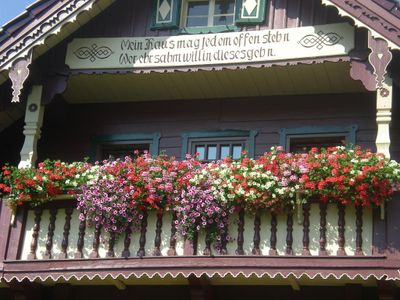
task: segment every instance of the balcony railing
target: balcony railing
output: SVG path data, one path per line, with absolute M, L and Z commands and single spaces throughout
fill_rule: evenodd
M 266 211 L 253 215 L 249 213 L 232 215 L 228 233 L 234 240 L 225 244 L 226 251 L 217 251 L 212 245 L 207 243 L 205 232 L 200 232 L 194 243 L 185 243 L 181 237 L 175 235 L 172 212 L 168 212 L 159 217 L 155 212 L 150 212 L 138 231 L 130 233 L 130 231 L 118 238 L 86 224 L 86 221 L 79 221 L 79 212 L 75 207 L 75 201 L 52 202 L 48 207 L 27 209 L 21 243 L 18 248 L 18 260 L 62 259 L 123 257 L 203 255 L 253 255 L 276 256 L 291 255 L 316 256 L 373 255 L 372 234 L 373 222 L 372 209 L 368 207 L 345 207 L 332 204 L 315 204 L 305 205 L 293 211 L 275 214 Z
M 399 263 L 396 249 L 390 254 L 386 242 L 388 234 L 384 232 L 388 220 L 380 221 L 378 209 L 369 207 L 348 207 L 332 204 L 312 203 L 298 207 L 294 210 L 276 214 L 266 211 L 255 214 L 240 212 L 231 216 L 229 233 L 233 240 L 217 250 L 209 243 L 205 233 L 201 231 L 192 243 L 176 235 L 174 224 L 174 216 L 171 211 L 161 215 L 150 212 L 142 221 L 140 230 L 130 233 L 129 229 L 120 238 L 103 232 L 101 228 L 97 230 L 84 221 L 79 220 L 79 212 L 76 208 L 76 199 L 54 201 L 42 207 L 32 208 L 26 206 L 19 209 L 15 222 L 9 229 L 9 235 L 2 238 L 4 256 L 3 273 L 6 280 L 52 276 L 60 276 L 112 274 L 138 273 L 145 274 L 178 273 L 215 270 L 228 272 L 255 273 L 276 272 L 283 274 L 303 274 L 306 269 L 308 274 L 319 274 L 323 276 L 346 274 L 350 276 L 386 276 L 392 278 L 398 274 Z M 11 214 L 4 204 L 1 214 L 1 226 L 9 226 Z

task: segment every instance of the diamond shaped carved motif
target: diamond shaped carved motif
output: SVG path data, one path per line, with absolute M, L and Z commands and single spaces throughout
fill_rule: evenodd
M 254 10 L 257 6 L 258 5 L 258 1 L 254 0 L 246 0 L 243 5 L 246 11 L 249 16 L 253 14 Z
M 160 6 L 159 7 L 159 12 L 163 20 L 165 20 L 169 13 L 170 13 L 171 9 L 171 7 L 167 0 L 163 0 Z

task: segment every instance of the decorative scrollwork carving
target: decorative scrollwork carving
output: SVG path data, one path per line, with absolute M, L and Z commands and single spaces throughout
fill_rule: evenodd
M 316 47 L 318 50 L 322 50 L 325 46 L 333 46 L 340 42 L 339 41 L 343 39 L 343 37 L 338 34 L 334 32 L 325 33 L 322 31 L 320 31 L 316 34 L 311 34 L 307 35 L 300 39 L 299 44 L 306 48 L 312 48 Z
M 103 60 L 101 59 L 105 59 L 109 57 L 114 53 L 110 48 L 106 46 L 100 46 L 99 48 L 97 44 L 93 44 L 89 47 L 81 47 L 77 49 L 74 53 L 75 56 L 79 59 L 85 60 L 88 59 L 92 62 L 94 62 L 98 59 Z
M 13 95 L 12 101 L 10 102 L 20 102 L 20 97 L 23 86 L 30 73 L 29 67 L 31 63 L 32 59 L 31 55 L 29 55 L 29 57 L 25 59 L 21 59 L 16 62 L 12 67 L 9 73 L 9 77 L 12 83 Z

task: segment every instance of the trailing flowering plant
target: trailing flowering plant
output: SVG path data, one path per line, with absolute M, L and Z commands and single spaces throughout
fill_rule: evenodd
M 286 153 L 282 147 L 272 147 L 270 151 L 265 153 L 257 160 L 257 164 L 262 167 L 262 172 L 271 176 L 273 182 L 265 182 L 265 185 L 269 186 L 268 191 L 268 195 L 267 197 L 271 203 L 276 203 L 275 208 L 280 209 L 293 206 L 296 193 L 302 189 L 300 182 L 301 176 L 308 173 L 307 154 L 300 154 Z
M 78 194 L 78 208 L 80 211 L 80 220 L 88 220 L 89 224 L 94 224 L 97 228 L 102 227 L 107 232 L 112 232 L 118 234 L 125 232 L 128 226 L 134 224 L 136 229 L 138 227 L 143 216 L 143 212 L 137 208 L 137 204 L 131 199 L 135 191 L 134 186 L 130 185 L 126 180 L 119 178 L 114 180 L 100 179 L 96 185 L 82 186 L 82 194 Z
M 190 173 L 194 166 L 201 166 L 197 161 L 190 159 L 181 162 L 165 155 L 153 157 L 146 153 L 135 158 L 127 157 L 125 159 L 107 160 L 97 164 L 97 182 L 90 182 L 82 186 L 82 194 L 78 196 L 79 202 L 78 208 L 82 211 L 81 219 L 86 214 L 91 223 L 103 226 L 107 232 L 122 233 L 132 223 L 137 225 L 146 211 L 156 211 L 160 213 L 169 209 L 179 191 L 175 188 L 182 187 L 190 177 Z
M 154 158 L 147 154 L 131 158 L 108 160 L 91 165 L 85 162 L 78 162 L 70 164 L 57 161 L 46 161 L 33 168 L 20 169 L 4 165 L 0 179 L 0 192 L 9 199 L 9 205 L 14 209 L 25 201 L 35 206 L 71 189 L 78 190 L 79 207 L 90 222 L 103 227 L 108 231 L 118 233 L 123 232 L 130 223 L 138 224 L 145 212 L 150 210 L 161 213 L 167 210 L 174 210 L 178 217 L 176 222 L 179 232 L 190 240 L 199 229 L 206 229 L 210 234 L 211 239 L 222 241 L 226 238 L 226 230 L 228 223 L 228 216 L 233 210 L 244 209 L 252 211 L 263 209 L 281 210 L 294 205 L 295 194 L 301 192 L 305 201 L 311 197 L 317 196 L 321 201 L 355 205 L 379 205 L 389 198 L 399 186 L 400 178 L 400 164 L 386 159 L 381 155 L 355 148 L 335 147 L 320 150 L 313 148 L 309 153 L 303 154 L 285 153 L 280 147 L 275 147 L 256 160 L 249 158 L 244 154 L 240 160 L 227 159 L 220 161 L 202 164 L 194 157 L 189 156 L 184 160 L 180 161 L 162 154 Z
M 178 232 L 183 236 L 189 240 L 193 240 L 197 233 L 202 229 L 206 230 L 208 237 L 211 242 L 217 242 L 217 248 L 225 241 L 229 241 L 230 238 L 227 231 L 229 223 L 229 215 L 233 212 L 233 208 L 229 206 L 229 203 L 221 201 L 218 198 L 214 197 L 214 192 L 212 188 L 212 180 L 208 179 L 198 184 L 189 183 L 180 193 L 176 198 L 175 211 L 177 215 L 177 219 L 175 222 Z
M 341 146 L 318 150 L 317 148 L 312 148 L 307 157 L 307 162 L 309 169 L 308 174 L 303 174 L 301 178 L 302 187 L 306 195 L 317 195 L 323 202 L 331 201 L 340 203 L 344 205 L 350 204 L 366 206 L 367 205 L 380 205 L 391 196 L 398 185 L 400 181 L 400 166 L 397 162 L 388 160 L 381 154 L 375 154 L 368 150 L 361 150 L 359 146 L 351 149 Z
M 17 206 L 21 206 L 24 202 L 28 202 L 33 206 L 39 205 L 49 200 L 50 198 L 68 191 L 72 193 L 74 189 L 78 188 L 84 183 L 88 181 L 90 175 L 88 171 L 91 165 L 86 162 L 75 162 L 70 164 L 59 161 L 47 160 L 38 164 L 38 168 L 30 168 L 18 169 L 17 167 L 8 165 L 2 167 L 2 173 L 0 176 L 0 195 L 3 194 L 7 195 L 10 207 L 15 210 Z

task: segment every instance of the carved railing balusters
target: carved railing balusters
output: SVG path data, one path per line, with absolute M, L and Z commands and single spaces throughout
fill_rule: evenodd
M 211 242 L 210 231 L 208 230 L 206 230 L 205 241 L 205 249 L 203 251 L 203 255 L 208 256 L 212 255 L 211 254 Z
M 76 258 L 83 258 L 84 237 L 85 236 L 86 226 L 86 214 L 81 209 L 80 214 L 82 217 L 81 221 L 80 219 L 78 238 L 77 243 L 77 249 L 74 256 Z
M 269 224 L 265 225 L 263 219 L 263 210 L 256 211 L 248 225 L 253 230 L 247 231 L 245 226 L 246 218 L 252 216 L 247 215 L 244 209 L 237 211 L 238 222 L 229 226 L 216 242 L 214 251 L 209 229 L 193 235 L 192 239 L 183 241 L 183 256 L 202 255 L 207 256 L 227 254 L 227 238 L 232 229 L 237 230 L 236 242 L 228 246 L 233 247 L 231 255 L 268 255 L 272 257 L 280 255 L 325 256 L 329 255 L 346 256 L 348 251 L 351 255 L 362 256 L 366 248 L 363 239 L 365 234 L 364 223 L 371 221 L 365 219 L 363 206 L 358 206 L 347 212 L 352 217 L 354 228 L 350 233 L 346 232 L 346 219 L 351 219 L 345 215 L 347 206 L 339 204 L 335 205 L 321 202 L 303 204 L 299 207 L 303 223 L 296 224 L 294 208 L 284 212 L 268 211 L 269 216 L 265 217 Z M 22 246 L 19 251 L 25 251 L 17 256 L 35 260 L 38 256 L 43 259 L 94 258 L 104 257 L 108 258 L 119 257 L 129 258 L 135 256 L 142 257 L 146 255 L 157 256 L 167 255 L 172 256 L 177 256 L 177 215 L 173 212 L 166 212 L 149 215 L 145 211 L 135 234 L 135 253 L 132 253 L 133 243 L 133 226 L 128 226 L 118 241 L 117 234 L 107 233 L 101 225 L 90 227 L 91 236 L 88 236 L 87 217 L 81 214 L 79 224 L 72 221 L 79 213 L 75 215 L 74 208 L 69 205 L 63 209 L 65 216 L 59 214 L 60 205 L 51 205 L 45 210 L 39 207 L 30 212 L 28 222 L 33 225 L 28 237 L 32 234 L 32 240 L 23 239 L 30 244 Z M 76 251 L 70 253 L 72 234 L 77 235 Z M 150 228 L 148 224 L 154 226 L 152 240 L 154 244 L 150 243 L 147 232 Z M 330 239 L 336 244 L 328 247 L 337 247 L 332 254 L 327 250 Z M 171 226 L 170 232 L 164 229 L 166 218 L 170 218 L 168 222 Z M 88 242 L 89 253 L 84 257 L 84 247 Z M 269 246 L 269 252 L 263 254 L 262 249 Z M 348 246 L 346 238 L 353 241 Z M 202 241 L 202 246 L 198 245 L 199 237 Z M 72 229 L 78 230 L 79 225 L 79 231 L 74 233 Z M 317 254 L 310 254 L 317 249 Z M 59 251 L 56 246 L 60 247 Z
M 99 225 L 96 225 L 93 239 L 92 247 L 92 251 L 90 254 L 90 258 L 99 258 L 99 247 L 100 243 L 101 227 L 103 226 Z
M 303 247 L 302 254 L 303 256 L 307 256 L 311 255 L 310 253 L 309 246 L 310 240 L 309 236 L 310 226 L 310 205 L 309 203 L 305 203 L 304 205 L 303 203 Z
M 106 254 L 106 257 L 110 258 L 111 257 L 115 257 L 115 255 L 114 248 L 116 235 L 115 232 L 110 232 L 109 237 L 108 250 Z
M 155 247 L 153 252 L 153 256 L 161 256 L 161 249 L 160 251 L 161 242 L 162 224 L 163 214 L 164 213 L 160 212 L 158 214 L 157 212 L 156 230 L 156 234 L 154 242 Z
M 363 254 L 362 245 L 362 237 L 363 215 L 363 209 L 361 205 L 357 205 L 359 206 L 356 206 L 356 246 L 355 255 L 360 256 L 364 255 Z
M 341 204 L 338 204 L 338 246 L 337 255 L 340 256 L 345 256 L 346 254 L 344 246 L 345 246 L 345 206 Z
M 28 260 L 32 260 L 37 259 L 36 253 L 38 241 L 39 232 L 42 212 L 43 211 L 41 207 L 36 207 L 34 210 L 35 217 L 34 222 L 32 237 L 32 239 L 30 247 L 30 252 L 28 255 Z
M 177 219 L 176 211 L 175 213 L 174 211 L 172 215 L 171 228 L 170 243 L 169 248 L 167 254 L 169 256 L 175 256 L 177 255 L 176 250 L 176 233 L 177 231 L 175 222 Z
M 292 247 L 293 243 L 293 210 L 291 209 L 289 209 L 287 213 L 287 227 L 286 246 L 286 252 L 285 250 L 286 255 L 293 255 L 293 251 Z
M 243 245 L 244 243 L 244 221 L 245 223 L 244 216 L 244 209 L 242 208 L 239 212 L 238 228 L 237 247 L 236 251 L 235 251 L 237 255 L 244 255 Z
M 277 243 L 277 234 L 276 236 L 277 230 L 277 217 L 276 213 L 272 211 L 271 214 L 271 231 L 270 242 L 270 246 L 269 255 L 273 256 L 277 255 L 276 245 Z
M 260 246 L 260 231 L 261 221 L 260 212 L 261 211 L 257 210 L 254 219 L 254 228 L 253 245 L 252 254 L 255 255 L 261 255 Z
M 130 257 L 131 254 L 129 248 L 130 248 L 131 240 L 131 236 L 132 232 L 131 225 L 130 225 L 126 228 L 125 233 L 124 244 L 124 248 L 121 255 L 122 257 L 126 258 Z
M 226 255 L 228 254 L 227 247 L 228 239 L 227 241 L 228 233 L 227 228 L 226 230 L 221 236 L 221 245 L 220 249 L 217 250 L 219 250 L 219 254 L 222 255 Z
M 327 208 L 327 204 L 322 202 L 319 204 L 320 212 L 320 228 L 319 251 L 319 255 L 321 256 L 325 256 L 327 255 L 326 246 L 326 224 Z
M 53 239 L 55 227 L 56 217 L 58 210 L 55 208 L 51 208 L 50 211 L 50 218 L 49 222 L 48 229 L 46 244 L 46 249 L 43 258 L 46 259 L 51 259 L 52 257 L 52 253 L 51 253 L 53 245 Z
M 69 237 L 71 225 L 71 217 L 73 212 L 73 208 L 71 207 L 67 207 L 65 210 L 65 214 L 66 214 L 65 218 L 65 222 L 63 234 L 63 239 L 61 245 L 61 252 L 58 257 L 60 259 L 64 259 L 68 258 L 67 251 L 68 246 L 69 242 Z
M 141 223 L 141 230 L 139 242 L 139 249 L 137 252 L 137 256 L 141 257 L 145 256 L 145 247 L 146 241 L 147 223 L 147 219 L 148 215 L 146 211 L 143 212 L 143 217 Z

